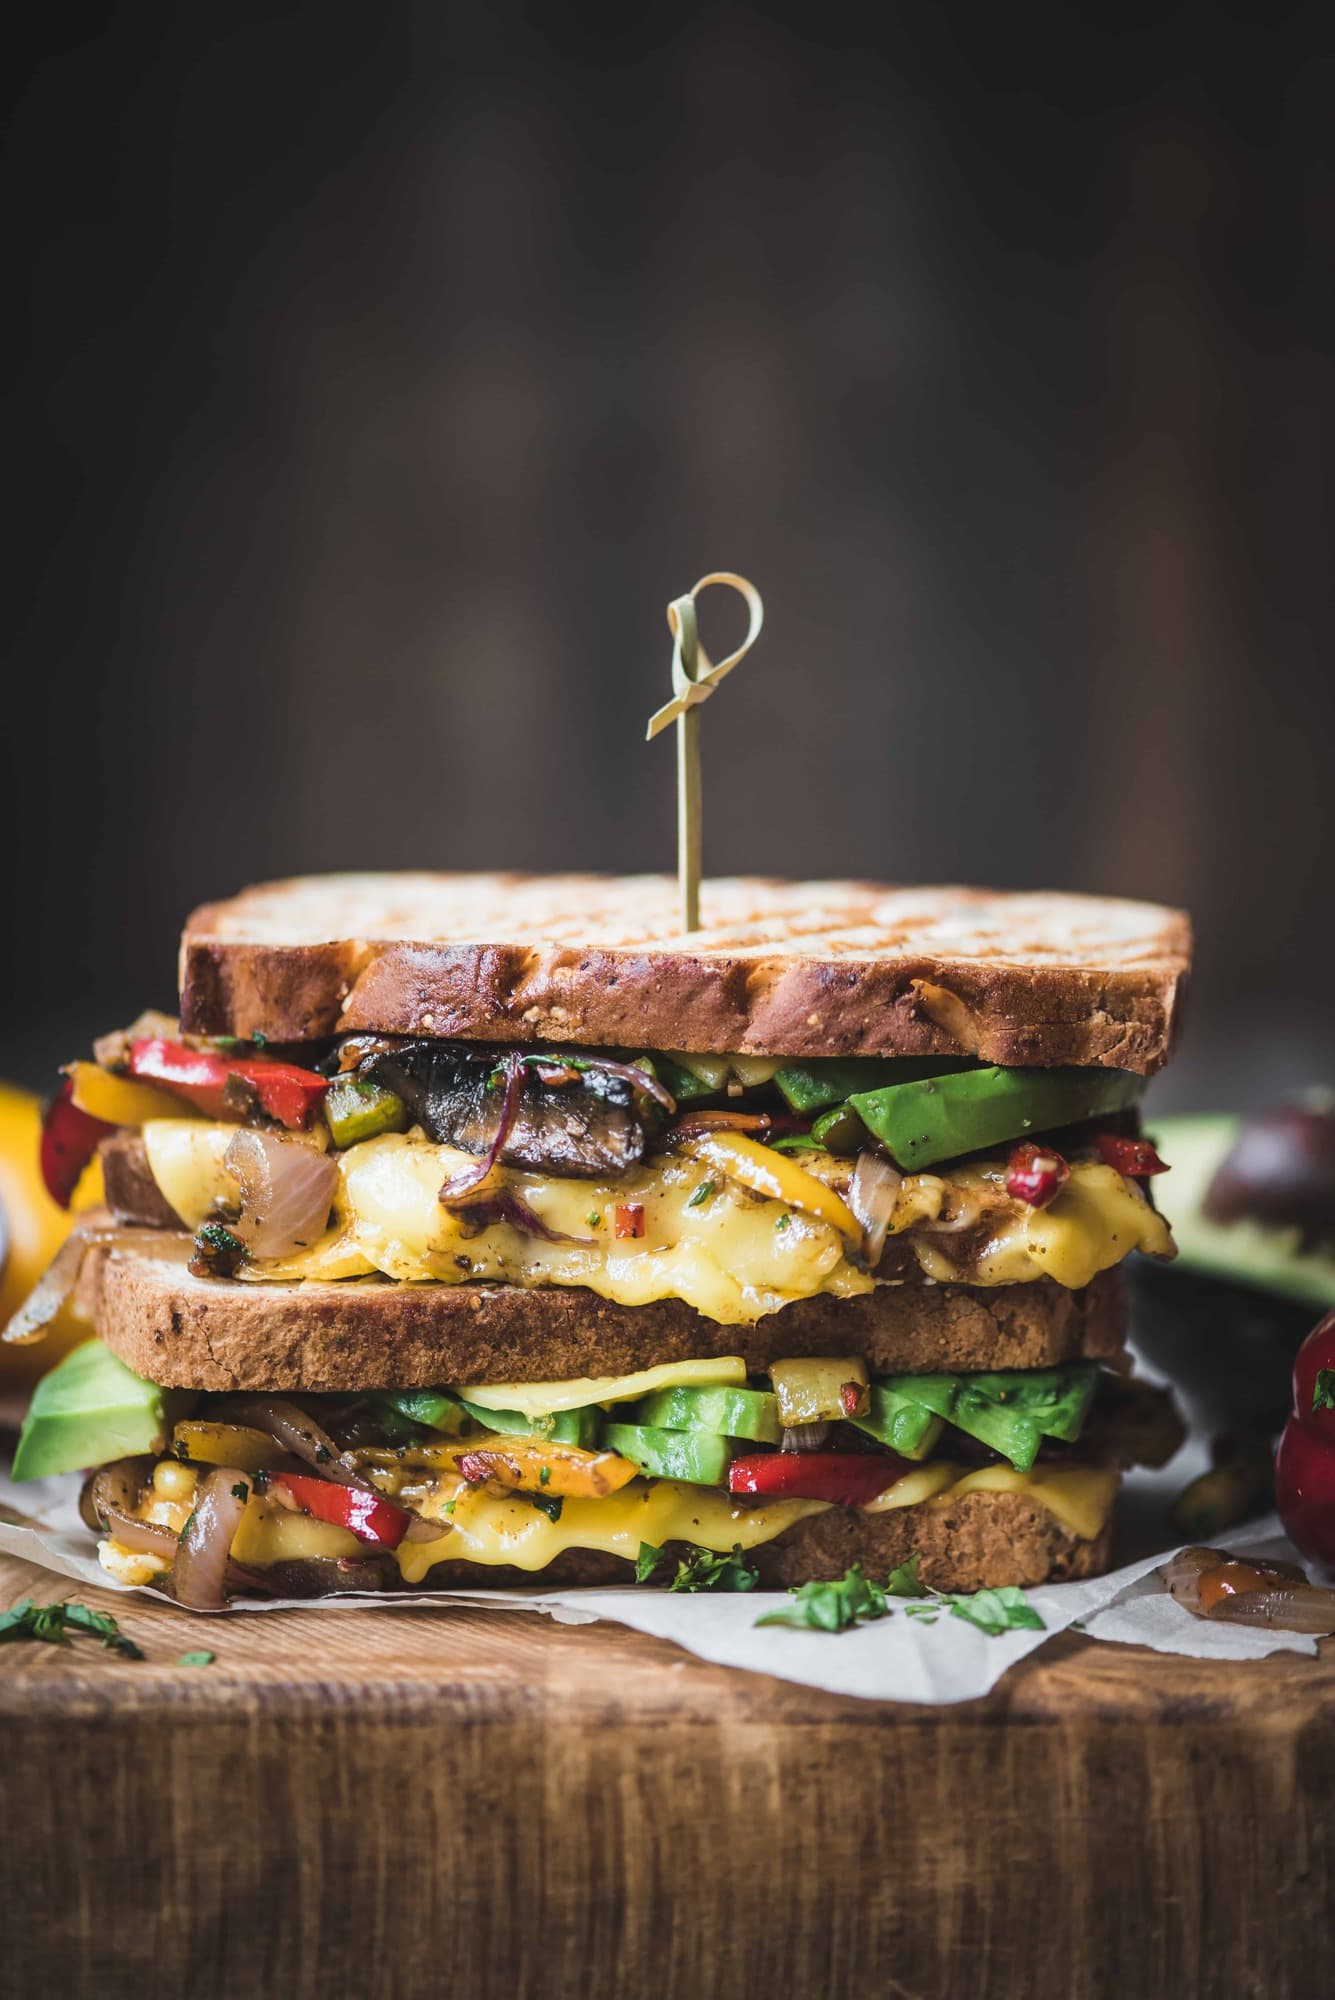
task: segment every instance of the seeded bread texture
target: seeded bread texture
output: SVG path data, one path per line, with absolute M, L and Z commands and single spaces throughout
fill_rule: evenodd
M 193 912 L 183 934 L 180 965 L 182 1022 L 186 1031 L 300 1041 L 359 1031 L 501 1041 L 622 1046 L 791 1056 L 968 1054 L 1008 1065 L 1090 1064 L 1154 1073 L 1170 1054 L 1191 955 L 1191 929 L 1183 913 L 1148 903 L 1053 893 L 1015 894 L 951 886 L 907 889 L 862 882 L 792 882 L 740 877 L 704 884 L 700 931 L 675 933 L 676 881 L 665 876 L 402 875 L 302 877 L 256 887 Z

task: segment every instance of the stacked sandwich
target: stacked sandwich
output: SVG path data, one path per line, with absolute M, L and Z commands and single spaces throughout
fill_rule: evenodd
M 951 1590 L 1089 1576 L 1107 1564 L 1120 1467 L 1175 1448 L 1176 1420 L 1128 1378 L 1121 1262 L 1174 1254 L 1151 1193 L 1162 1163 L 1138 1123 L 1144 1082 L 1168 1057 L 1191 947 L 1185 918 L 1151 905 L 1071 896 L 744 880 L 706 884 L 702 929 L 673 940 L 669 878 L 341 876 L 273 883 L 195 912 L 182 939 L 180 1020 L 148 1015 L 69 1067 L 45 1129 L 47 1183 L 65 1199 L 99 1148 L 109 1211 L 85 1218 L 8 1337 L 31 1339 L 71 1295 L 98 1334 L 40 1384 L 20 1445 L 18 1476 L 88 1468 L 83 1510 L 110 1573 L 212 1609 L 239 1593 L 664 1578 L 674 1558 L 732 1554 L 771 1586 L 892 1567 L 916 1555 L 924 1583 Z

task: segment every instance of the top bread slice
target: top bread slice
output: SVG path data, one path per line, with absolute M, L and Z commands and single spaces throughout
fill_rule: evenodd
M 828 1056 L 966 1054 L 1004 1065 L 1106 1065 L 1150 1075 L 1169 1057 L 1190 962 L 1191 926 L 1183 913 L 1152 904 L 1080 895 L 733 878 L 703 885 L 701 929 L 685 935 L 676 929 L 677 883 L 669 876 L 450 874 L 344 874 L 267 883 L 193 912 L 181 945 L 181 1012 L 185 1031 L 298 1041 L 351 1032 L 740 1053 L 808 1059 Z

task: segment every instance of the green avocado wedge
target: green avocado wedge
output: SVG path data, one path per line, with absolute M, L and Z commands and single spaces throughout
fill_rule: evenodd
M 519 1411 L 495 1410 L 463 1401 L 461 1407 L 476 1423 L 497 1434 L 540 1438 L 586 1449 L 596 1448 L 599 1412 L 592 1406 L 530 1417 Z
M 785 1067 L 777 1072 L 773 1081 L 792 1109 L 800 1113 L 816 1112 L 845 1102 L 856 1093 L 874 1092 L 884 1088 L 975 1067 L 972 1058 L 920 1058 L 874 1057 L 845 1059 L 831 1058 Z
M 21 1432 L 12 1468 L 15 1481 L 26 1481 L 101 1465 L 123 1457 L 162 1451 L 174 1424 L 193 1398 L 180 1392 L 165 1392 L 136 1375 L 96 1338 L 75 1348 L 37 1384 Z
M 701 1431 L 675 1431 L 662 1428 L 615 1423 L 602 1426 L 601 1445 L 631 1461 L 644 1475 L 712 1486 L 724 1485 L 733 1451 L 727 1438 Z
M 914 1171 L 988 1147 L 1119 1111 L 1136 1102 L 1145 1088 L 1145 1078 L 1121 1070 L 1093 1068 L 1003 1068 L 994 1066 L 927 1077 L 874 1091 L 854 1093 L 848 1101 L 874 1137 L 883 1143 L 900 1169 Z
M 1155 1186 L 1156 1200 L 1172 1230 L 1179 1250 L 1172 1272 L 1194 1272 L 1275 1295 L 1318 1310 L 1335 1308 L 1335 1252 L 1323 1249 L 1302 1250 L 1297 1232 L 1246 1218 L 1219 1224 L 1203 1214 L 1203 1204 L 1213 1177 L 1233 1147 L 1243 1123 L 1240 1117 L 1223 1113 L 1156 1118 L 1150 1122 L 1155 1140 L 1172 1170 Z
M 1096 1388 L 1099 1371 L 1097 1363 L 1074 1363 L 1057 1369 L 957 1375 L 938 1373 L 896 1377 L 873 1383 L 869 1416 L 854 1421 L 860 1429 L 908 1457 L 925 1458 L 945 1421 L 991 1447 L 1022 1472 L 1031 1469 L 1045 1435 L 1072 1443 L 1078 1438 Z M 917 1426 L 923 1431 L 915 1449 L 907 1449 Z
M 777 1400 L 771 1392 L 722 1385 L 715 1387 L 678 1386 L 654 1392 L 626 1412 L 627 1420 L 636 1425 L 673 1431 L 700 1432 L 777 1445 L 782 1439 Z

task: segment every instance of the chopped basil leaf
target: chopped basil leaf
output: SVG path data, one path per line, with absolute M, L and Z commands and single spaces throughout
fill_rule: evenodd
M 885 1591 L 865 1577 L 859 1564 L 849 1567 L 842 1579 L 831 1581 L 812 1581 L 790 1590 L 793 1604 L 756 1619 L 756 1625 L 785 1625 L 831 1632 L 845 1630 L 860 1622 L 882 1618 L 890 1611 Z
M 178 1657 L 177 1664 L 183 1666 L 207 1666 L 215 1662 L 216 1656 L 212 1651 L 204 1650 L 198 1650 L 185 1653 Z
M 783 1213 L 777 1218 L 774 1226 L 777 1231 L 786 1231 L 790 1223 L 790 1217 L 787 1213 Z
M 542 1486 L 549 1484 L 551 1476 L 551 1469 L 549 1465 L 543 1464 L 539 1470 L 539 1484 Z
M 969 1594 L 940 1593 L 937 1600 L 944 1606 L 948 1605 L 952 1615 L 972 1624 L 989 1636 L 998 1636 L 1005 1631 L 1022 1629 L 1045 1630 L 1045 1623 L 1018 1586 L 1010 1585 L 989 1589 L 985 1588 Z
M 244 1247 L 241 1241 L 230 1229 L 219 1223 L 205 1223 L 197 1233 L 196 1241 L 217 1252 L 230 1253 L 240 1253 Z
M 587 1225 L 595 1228 L 601 1226 L 602 1220 L 601 1211 L 595 1210 L 587 1213 L 585 1219 Z
M 720 1553 L 696 1546 L 679 1562 L 675 1576 L 668 1586 L 670 1592 L 698 1592 L 705 1591 L 746 1592 L 754 1589 L 758 1581 L 757 1570 L 743 1558 L 740 1542 L 728 1553 Z
M 145 1655 L 140 1647 L 121 1631 L 116 1618 L 78 1603 L 59 1601 L 39 1607 L 29 1598 L 0 1615 L 0 1643 L 24 1639 L 68 1645 L 71 1632 L 85 1632 L 100 1639 L 104 1648 L 115 1651 L 130 1659 L 143 1659 Z
M 1326 1409 L 1335 1410 L 1335 1368 L 1320 1368 L 1317 1372 L 1314 1385 L 1312 1400 L 1312 1409 L 1313 1413 Z
M 238 1481 L 230 1490 L 233 1497 L 244 1503 L 249 1500 L 250 1490 L 245 1481 Z
M 710 1198 L 715 1191 L 716 1183 L 710 1179 L 701 1183 L 688 1200 L 687 1204 L 688 1208 L 693 1208 L 702 1204 Z
M 663 1554 L 662 1547 L 641 1541 L 635 1564 L 635 1579 L 638 1584 L 649 1581 Z
M 885 1585 L 886 1594 L 908 1598 L 922 1598 L 928 1595 L 927 1589 L 921 1582 L 919 1576 L 920 1556 L 915 1553 L 904 1563 L 892 1570 Z
M 559 1521 L 563 1508 L 563 1499 L 558 1496 L 550 1496 L 540 1493 L 529 1493 L 527 1497 L 532 1505 L 548 1516 L 553 1522 Z

